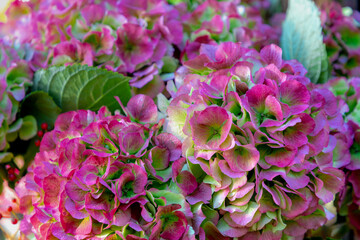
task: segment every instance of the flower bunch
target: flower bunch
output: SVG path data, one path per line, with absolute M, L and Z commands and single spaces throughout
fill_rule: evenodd
M 360 169 L 360 126 L 359 128 L 360 120 L 359 112 L 360 107 L 359 103 L 360 95 L 360 79 L 355 77 L 348 79 L 344 77 L 339 77 L 333 79 L 323 86 L 331 90 L 339 100 L 340 104 L 339 104 L 343 109 L 344 113 L 349 121 L 346 124 L 347 133 L 348 131 L 351 159 L 350 164 L 346 166 L 344 170 L 346 174 L 346 186 L 339 195 L 337 206 L 338 204 L 338 215 L 346 217 L 348 219 L 346 224 L 348 228 L 354 231 L 355 236 L 360 236 L 360 226 L 358 221 L 359 217 L 359 213 L 358 210 L 360 205 L 359 198 L 360 195 L 358 187 L 360 179 L 359 171 Z M 340 222 L 331 228 L 336 228 L 345 222 Z M 337 237 L 342 237 L 341 235 Z
M 2 181 L 6 179 L 13 182 L 17 179 L 17 174 L 19 174 L 18 167 L 13 161 L 13 159 L 15 152 L 11 147 L 15 147 L 16 143 L 13 144 L 13 142 L 20 139 L 25 141 L 29 140 L 35 136 L 37 131 L 37 126 L 35 118 L 30 115 L 24 116 L 20 119 L 17 115 L 19 111 L 20 103 L 25 97 L 26 92 L 29 86 L 31 86 L 31 80 L 33 76 L 33 71 L 19 53 L 24 50 L 14 48 L 2 41 L 0 43 L 0 168 L 4 174 L 0 174 L 0 185 L 2 185 Z
M 277 31 L 272 27 L 264 23 L 262 11 L 270 6 L 270 1 L 241 1 L 219 1 L 207 0 L 197 6 L 193 6 L 194 10 L 191 12 L 183 15 L 183 19 L 184 30 L 190 38 L 187 42 L 182 54 L 182 62 L 193 58 L 198 55 L 201 44 L 214 44 L 226 41 L 241 42 L 243 47 L 251 47 L 258 50 L 267 45 L 273 43 L 277 44 L 281 31 Z
M 177 60 L 173 58 L 174 52 L 183 41 L 183 35 L 179 12 L 175 7 L 162 0 L 152 1 L 148 0 L 132 1 L 96 1 L 92 0 L 74 1 L 43 0 L 26 2 L 18 1 L 13 2 L 7 12 L 9 22 L 0 27 L 7 38 L 13 38 L 22 44 L 28 43 L 42 58 L 40 67 L 44 68 L 50 65 L 54 65 L 78 63 L 102 67 L 122 73 L 134 74 L 130 84 L 135 88 L 135 92 L 145 92 L 149 95 L 154 97 L 163 90 L 164 86 L 160 73 L 170 73 L 174 71 L 177 65 Z
M 359 13 L 350 9 L 343 10 L 340 4 L 335 2 L 324 2 L 320 8 L 321 12 L 324 36 L 324 41 L 330 62 L 333 67 L 333 73 L 339 76 L 356 77 L 360 77 L 360 70 L 358 66 L 360 59 L 360 54 L 359 50 L 360 46 L 360 18 Z
M 351 170 L 347 179 L 347 185 L 351 188 L 345 189 L 348 191 L 344 191 L 341 204 L 347 209 L 343 215 L 348 215 L 349 222 L 349 226 L 353 229 L 356 237 L 360 237 L 360 221 L 359 223 L 360 215 L 360 188 L 359 190 L 360 182 L 360 128 L 358 124 L 351 122 L 351 129 L 353 132 L 353 144 L 350 149 L 350 152 L 352 156 L 352 164 L 347 169 Z
M 167 86 L 173 98 L 168 107 L 167 131 L 183 139 L 183 156 L 186 157 L 188 167 L 193 174 L 193 184 L 200 183 L 198 187 L 187 193 L 187 199 L 196 211 L 194 219 L 203 224 L 209 220 L 207 208 L 212 208 L 211 226 L 226 237 L 243 237 L 251 239 L 263 238 L 280 239 L 286 236 L 300 238 L 310 229 L 316 229 L 325 223 L 334 216 L 325 208 L 325 204 L 332 202 L 335 196 L 344 186 L 344 172 L 338 168 L 346 166 L 351 162 L 350 152 L 351 140 L 347 134 L 339 102 L 330 90 L 317 88 L 305 77 L 306 71 L 297 61 L 282 61 L 282 50 L 275 45 L 265 46 L 260 52 L 242 47 L 237 43 L 226 42 L 218 45 L 201 45 L 199 56 L 184 63 L 186 69 L 179 70 L 174 84 Z M 212 234 L 198 225 L 194 229 L 198 235 Z M 200 191 L 204 193 L 194 201 L 193 195 Z
M 146 235 L 152 239 L 185 239 L 190 230 L 189 223 L 192 216 L 190 208 L 183 195 L 169 192 L 169 180 L 174 177 L 172 169 L 181 162 L 181 142 L 171 134 L 161 131 L 163 121 L 157 122 L 157 108 L 152 99 L 144 95 L 136 95 L 127 103 L 126 116 L 119 114 L 112 115 L 104 106 L 97 114 L 88 110 L 82 110 L 65 113 L 59 116 L 52 131 L 46 133 L 41 143 L 40 150 L 26 176 L 16 189 L 22 201 L 20 207 L 25 216 L 21 224 L 21 232 L 26 233 L 34 233 L 36 237 L 67 239 L 112 239 L 117 236 L 128 239 L 143 239 Z M 184 180 L 186 176 L 177 176 L 178 181 Z

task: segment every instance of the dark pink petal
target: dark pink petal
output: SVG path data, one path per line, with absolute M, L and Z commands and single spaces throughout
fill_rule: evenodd
M 224 24 L 221 15 L 216 15 L 209 21 L 204 21 L 202 24 L 201 28 L 203 28 L 209 31 L 210 33 L 215 34 L 221 34 L 223 30 Z
M 234 212 L 230 214 L 230 216 L 231 220 L 239 226 L 239 227 L 244 226 L 251 222 L 254 217 L 256 213 L 259 208 L 259 206 L 257 203 L 253 202 L 249 202 L 249 203 L 246 210 L 243 212 Z
M 154 148 L 150 150 L 149 157 L 152 161 L 152 166 L 153 166 L 155 170 L 162 170 L 166 169 L 169 165 L 170 159 L 170 152 L 165 148 L 158 147 L 154 147 Z
M 133 75 L 135 76 L 129 81 L 130 86 L 137 88 L 142 88 L 151 81 L 153 80 L 154 76 L 158 74 L 159 72 L 159 70 L 155 63 L 143 70 L 136 71 Z
M 66 210 L 64 206 L 65 201 L 67 197 L 66 198 L 66 194 L 62 193 L 60 197 L 61 197 L 61 203 L 59 207 L 60 215 L 60 219 L 61 225 L 66 233 L 69 233 L 75 235 L 86 235 L 90 233 L 91 233 L 93 227 L 92 224 L 93 222 L 91 217 L 89 216 L 83 219 L 76 219 L 71 216 Z
M 231 202 L 231 204 L 238 206 L 242 206 L 248 204 L 249 201 L 252 197 L 254 192 L 255 184 L 250 182 L 247 182 L 245 185 L 231 192 L 228 196 L 228 198 Z
M 301 172 L 296 172 L 290 171 L 286 174 L 283 175 L 284 180 L 285 180 L 291 189 L 300 189 L 306 187 L 310 181 L 310 178 L 305 174 L 305 170 Z
M 70 240 L 75 240 L 75 237 L 72 236 L 68 234 L 66 234 L 63 228 L 59 222 L 52 224 L 51 232 L 53 236 L 59 239 Z
M 249 171 L 253 169 L 256 165 L 259 160 L 260 155 L 257 149 L 253 145 L 249 145 L 239 146 L 240 145 L 236 146 L 232 149 L 228 150 L 223 153 L 223 156 L 233 171 L 238 172 Z
M 202 226 L 202 227 L 204 230 L 206 235 L 206 239 L 213 240 L 230 240 L 231 238 L 224 236 L 214 224 L 214 223 L 210 221 L 206 221 Z
M 349 214 L 348 215 L 349 221 L 352 227 L 353 226 L 357 231 L 357 235 L 359 235 L 360 233 L 360 215 L 359 206 L 357 204 L 353 203 L 349 206 L 348 210 Z
M 229 224 L 222 218 L 217 225 L 218 230 L 224 235 L 232 238 L 236 238 L 241 237 L 247 233 L 248 231 L 248 229 L 244 227 L 240 227 L 240 226 L 237 228 L 229 226 Z
M 279 46 L 273 44 L 263 47 L 260 52 L 261 57 L 265 60 L 267 64 L 273 64 L 280 69 L 282 64 L 282 50 Z
M 329 134 L 327 130 L 323 129 L 318 133 L 318 134 L 313 137 L 308 137 L 310 149 L 312 151 L 311 155 L 316 155 L 320 153 L 327 145 L 328 147 L 329 139 Z
M 321 171 L 319 170 L 315 178 L 315 192 L 316 196 L 320 198 L 324 203 L 328 203 L 334 199 L 336 193 L 337 193 L 343 188 L 344 184 L 344 175 L 343 171 L 340 170 L 335 168 L 327 168 Z
M 90 215 L 85 211 L 79 211 L 76 207 L 76 205 L 74 201 L 73 201 L 69 198 L 68 197 L 65 201 L 65 205 L 64 205 L 66 210 L 70 213 L 73 218 L 78 219 L 83 219 L 85 218 Z
M 127 109 L 130 115 L 136 120 L 140 122 L 147 123 L 153 123 L 157 121 L 157 108 L 153 100 L 149 97 L 145 95 L 141 94 L 132 97 L 129 101 L 127 105 Z
M 301 113 L 303 114 L 299 114 L 301 121 L 301 122 L 296 124 L 296 128 L 302 132 L 307 135 L 311 134 L 315 128 L 315 122 L 311 116 L 305 113 Z
M 252 76 L 252 72 L 253 64 L 249 62 L 241 61 L 242 62 L 237 62 L 230 70 L 232 74 L 240 78 L 240 80 L 244 82 L 249 83 L 253 82 Z
M 143 132 L 142 134 L 141 129 L 137 129 L 139 131 L 126 133 L 125 131 L 120 133 L 119 135 L 120 143 L 120 150 L 126 154 L 134 155 L 138 153 L 141 154 L 141 151 L 147 143 L 144 139 Z
M 307 231 L 307 230 L 308 229 L 304 228 L 294 221 L 289 221 L 288 223 L 287 221 L 287 226 L 284 230 L 285 233 L 290 236 L 298 236 L 302 237 Z
M 274 64 L 270 64 L 270 65 L 260 68 L 258 72 L 256 73 L 255 78 L 255 82 L 258 84 L 264 84 L 268 85 L 269 83 L 278 85 L 286 81 L 287 77 L 286 74 L 282 73 Z
M 144 62 L 144 59 L 150 58 L 153 54 L 154 47 L 148 35 L 147 31 L 140 26 L 136 24 L 130 23 L 123 24 L 123 28 L 118 28 L 117 33 L 118 37 L 116 41 L 116 44 L 119 50 L 119 55 L 121 59 L 125 62 L 126 66 L 126 70 L 129 72 L 133 72 L 137 64 Z
M 275 117 L 278 121 L 284 120 L 283 119 L 283 115 L 282 108 L 279 101 L 274 97 L 274 96 L 270 95 L 266 97 L 265 102 L 265 107 L 267 111 L 268 109 L 268 113 Z
M 280 207 L 284 208 L 281 206 L 284 202 L 284 197 L 281 192 L 277 191 L 275 187 L 271 187 L 267 186 L 264 182 L 263 185 L 264 189 L 266 189 L 266 190 L 272 197 L 272 199 L 273 203 L 274 203 Z
M 177 185 L 179 186 L 185 196 L 190 194 L 193 193 L 198 186 L 196 179 L 193 174 L 192 174 L 188 171 L 182 171 L 176 178 Z
M 69 130 L 69 127 L 74 118 L 77 114 L 78 113 L 74 111 L 70 111 L 70 112 L 63 113 L 58 116 L 55 122 L 55 124 L 54 128 L 57 130 L 61 131 L 65 131 Z
M 87 194 L 85 198 L 85 207 L 88 211 L 89 209 L 98 210 L 109 211 L 110 205 L 108 201 L 109 200 L 104 199 L 103 197 L 99 197 L 98 199 L 93 198 L 91 195 L 92 194 Z
M 209 184 L 201 183 L 197 189 L 192 193 L 190 195 L 186 196 L 187 201 L 192 205 L 194 205 L 199 202 L 203 202 L 204 204 L 208 204 L 211 198 L 212 194 L 211 186 Z
M 324 88 L 322 89 L 317 89 L 315 90 L 316 92 L 321 94 L 325 100 L 324 109 L 327 115 L 332 116 L 334 116 L 338 111 L 337 100 L 333 93 L 329 90 Z
M 193 134 L 193 139 L 196 145 L 202 147 L 206 149 L 213 150 L 219 149 L 224 142 L 227 138 L 229 133 L 232 122 L 232 118 L 230 114 L 223 108 L 215 106 L 211 106 L 200 112 L 194 112 L 194 116 L 190 120 L 191 129 Z
M 226 42 L 224 42 L 219 45 L 215 52 L 215 62 L 211 62 L 206 64 L 209 68 L 214 69 L 222 69 L 231 67 L 238 60 L 239 60 L 243 53 L 243 49 L 241 47 L 240 43 Z
M 218 163 L 220 169 L 222 173 L 230 177 L 231 178 L 239 178 L 245 175 L 246 173 L 245 171 L 237 172 L 238 171 L 233 171 L 225 160 L 220 160 Z
M 290 147 L 286 147 L 284 148 L 272 148 L 270 152 L 265 157 L 265 161 L 270 164 L 279 167 L 285 167 L 290 165 L 293 163 L 297 150 L 294 148 Z
M 177 138 L 173 135 L 169 133 L 162 133 L 157 136 L 156 137 L 157 145 L 161 147 L 163 147 L 169 150 L 170 152 L 170 161 L 174 161 L 180 158 L 181 157 L 182 149 L 182 142 Z
M 360 170 L 356 170 L 352 172 L 349 177 L 348 180 L 352 185 L 353 187 L 355 196 L 360 199 Z
M 339 168 L 343 167 L 347 165 L 351 162 L 351 157 L 349 148 L 350 148 L 346 137 L 345 134 L 341 133 L 337 133 L 336 135 L 335 133 L 336 141 L 336 145 L 333 151 L 332 150 L 333 156 L 333 163 L 335 168 Z
M 300 147 L 307 143 L 308 141 L 308 139 L 306 135 L 302 132 L 298 130 L 294 127 L 289 127 L 291 128 L 288 128 L 283 132 L 284 140 L 285 145 L 295 147 Z
M 81 11 L 81 14 L 82 16 L 86 21 L 88 25 L 89 25 L 98 21 L 101 21 L 104 17 L 105 13 L 105 9 L 102 5 L 98 4 L 88 4 L 90 5 L 86 5 Z
M 313 196 L 309 189 L 305 188 L 301 190 L 300 191 L 304 197 L 294 194 L 288 194 L 291 199 L 292 205 L 291 203 L 291 208 L 282 210 L 282 214 L 287 218 L 289 219 L 293 219 L 298 216 L 300 215 L 308 209 L 311 201 L 314 201 Z
M 309 215 L 299 217 L 296 221 L 300 226 L 306 229 L 316 229 L 324 225 L 326 222 L 327 221 L 326 216 L 323 210 L 317 209 L 316 211 Z
M 181 208 L 181 205 L 177 204 L 173 204 L 166 206 L 160 206 L 156 215 L 157 222 L 151 234 L 150 239 L 157 239 L 155 235 L 160 235 L 161 238 L 172 240 L 178 240 L 184 233 L 186 229 L 187 224 L 187 220 L 184 213 L 176 210 Z
M 58 207 L 59 202 L 60 198 L 60 194 L 63 190 L 65 182 L 59 176 L 55 174 L 52 174 L 44 178 L 43 184 L 44 194 L 44 204 L 45 206 L 50 208 L 54 208 Z
M 216 59 L 215 55 L 216 51 L 219 47 L 218 45 L 205 44 L 201 44 L 200 51 L 200 55 L 203 54 L 205 54 L 209 60 L 215 62 L 216 60 Z
M 141 167 L 142 166 L 136 165 L 134 163 L 132 171 L 134 172 L 136 177 L 134 183 L 134 192 L 138 194 L 143 192 L 145 187 L 147 183 L 147 175 L 146 171 Z
M 258 112 L 263 113 L 265 110 L 265 101 L 267 97 L 271 95 L 274 96 L 275 94 L 273 90 L 269 87 L 265 85 L 259 84 L 257 85 L 256 85 L 249 90 L 247 91 L 246 96 L 250 107 L 254 108 Z
M 85 200 L 85 196 L 87 193 L 87 191 L 85 191 L 81 188 L 73 181 L 68 181 L 65 186 L 65 190 L 70 199 L 74 200 L 72 201 L 76 201 L 80 202 Z
M 185 62 L 184 61 L 184 66 L 186 66 L 188 68 L 199 71 L 204 71 L 208 69 L 206 65 L 206 64 L 210 62 L 210 60 L 205 54 L 201 54 L 193 59 L 189 60 Z
M 283 82 L 280 86 L 280 101 L 286 104 L 290 107 L 290 114 L 297 114 L 302 112 L 307 108 L 308 108 L 310 101 L 310 94 L 306 87 L 306 86 L 295 80 L 290 80 Z
M 129 207 L 128 209 L 124 211 L 120 209 L 118 209 L 116 213 L 114 215 L 114 220 L 111 222 L 116 226 L 124 226 L 130 222 L 131 216 L 131 211 Z

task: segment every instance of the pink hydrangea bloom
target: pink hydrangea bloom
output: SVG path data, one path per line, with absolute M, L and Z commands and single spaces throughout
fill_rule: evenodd
M 159 236 L 169 239 L 185 239 L 190 229 L 189 225 L 192 215 L 189 205 L 181 194 L 171 193 L 168 188 L 168 180 L 173 178 L 172 168 L 174 164 L 181 160 L 181 142 L 170 133 L 161 133 L 162 121 L 157 122 L 157 108 L 152 99 L 144 95 L 135 95 L 129 102 L 125 110 L 128 116 L 117 114 L 113 115 L 104 107 L 97 113 L 86 110 L 68 112 L 59 116 L 52 131 L 46 133 L 41 143 L 40 151 L 36 156 L 25 177 L 17 188 L 21 201 L 21 207 L 24 219 L 21 223 L 21 229 L 24 234 L 33 233 L 38 237 L 65 239 L 100 239 L 97 235 L 102 234 L 109 239 L 113 234 L 131 239 L 147 235 L 159 240 Z M 163 186 L 161 191 L 157 190 L 158 186 Z M 173 229 L 179 229 L 175 234 Z
M 264 238 L 279 239 L 286 236 L 301 238 L 308 230 L 318 228 L 327 222 L 331 217 L 325 208 L 325 203 L 330 203 L 343 188 L 345 181 L 345 176 L 342 167 L 350 165 L 351 161 L 349 149 L 351 145 L 347 126 L 341 117 L 343 102 L 330 91 L 314 85 L 305 77 L 306 71 L 297 61 L 282 61 L 282 50 L 276 45 L 266 46 L 259 52 L 246 48 L 236 43 L 226 42 L 219 45 L 203 44 L 200 48 L 200 55 L 184 63 L 187 68 L 179 69 L 176 81 L 184 83 L 174 88 L 171 101 L 167 112 L 168 116 L 165 124 L 167 131 L 183 139 L 182 153 L 188 163 L 188 170 L 178 168 L 178 176 L 187 176 L 187 189 L 182 184 L 182 180 L 177 183 L 190 204 L 200 205 L 209 204 L 213 212 L 210 216 L 216 216 L 207 227 L 194 226 L 195 232 L 202 236 L 209 236 L 218 230 L 216 234 L 231 238 L 240 237 L 252 239 Z M 210 212 L 202 208 L 194 213 L 203 226 L 209 217 Z M 199 196 L 197 192 L 203 192 L 205 196 Z

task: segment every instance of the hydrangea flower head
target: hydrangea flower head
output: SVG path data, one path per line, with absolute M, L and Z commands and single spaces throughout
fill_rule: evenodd
M 183 138 L 182 153 L 187 162 L 181 171 L 195 177 L 193 181 L 198 183 L 185 198 L 193 206 L 195 218 L 202 223 L 193 229 L 201 236 L 210 236 L 215 233 L 229 238 L 241 237 L 253 239 L 290 237 L 301 238 L 308 230 L 317 228 L 333 217 L 325 207 L 343 189 L 345 177 L 344 172 L 339 168 L 350 165 L 350 159 L 347 127 L 342 119 L 341 100 L 330 91 L 313 85 L 305 76 L 306 71 L 297 61 L 282 61 L 282 50 L 276 45 L 265 46 L 260 52 L 244 47 L 236 43 L 227 42 L 216 45 L 203 44 L 200 48 L 200 55 L 184 63 L 186 67 L 178 70 L 175 81 L 183 84 L 168 84 L 167 89 L 173 91 L 172 99 L 168 108 L 168 117 L 165 124 L 167 131 Z M 208 214 L 215 217 L 207 224 L 210 218 Z M 200 198 L 198 192 L 204 193 Z
M 59 116 L 52 131 L 46 133 L 41 143 L 40 150 L 27 174 L 17 188 L 25 218 L 21 224 L 21 231 L 25 234 L 32 232 L 37 237 L 43 236 L 62 239 L 85 239 L 89 238 L 100 239 L 101 234 L 108 239 L 116 235 L 128 239 L 140 239 L 146 235 L 153 239 L 184 239 L 190 230 L 189 222 L 192 215 L 188 205 L 181 194 L 174 194 L 169 191 L 168 180 L 173 177 L 172 166 L 181 158 L 181 142 L 171 134 L 160 132 L 162 122 L 157 122 L 157 108 L 152 99 L 144 95 L 135 95 L 124 110 L 128 116 L 117 114 L 113 115 L 104 107 L 97 113 L 86 110 L 68 112 Z M 156 187 L 161 186 L 161 193 Z M 178 230 L 174 235 L 174 229 Z

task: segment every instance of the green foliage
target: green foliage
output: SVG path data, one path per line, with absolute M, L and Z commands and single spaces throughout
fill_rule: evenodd
M 329 66 L 326 49 L 323 43 L 322 30 L 321 26 L 320 13 L 313 1 L 309 0 L 290 0 L 285 20 L 282 27 L 281 46 L 283 50 L 283 58 L 286 60 L 295 59 L 302 63 L 308 71 L 307 75 L 313 83 L 323 83 L 328 80 L 329 72 Z
M 19 131 L 19 136 L 21 140 L 25 140 L 25 141 L 29 140 L 35 136 L 37 132 L 37 124 L 36 120 L 32 115 L 28 115 L 23 118 L 23 122 L 21 127 Z
M 112 111 L 118 109 L 118 104 L 114 97 L 117 95 L 125 106 L 131 96 L 130 88 L 128 82 L 129 78 L 117 73 L 98 68 L 81 65 L 73 65 L 71 66 L 56 66 L 40 70 L 35 73 L 34 80 L 33 91 L 43 91 L 49 94 L 55 102 L 64 112 L 79 109 L 87 109 L 97 111 L 101 106 L 105 105 Z
M 21 107 L 21 115 L 27 115 L 32 114 L 36 119 L 39 128 L 42 123 L 46 123 L 52 128 L 58 115 L 61 113 L 61 109 L 57 106 L 53 100 L 46 92 L 40 91 L 36 91 L 31 93 L 25 98 L 23 103 Z

